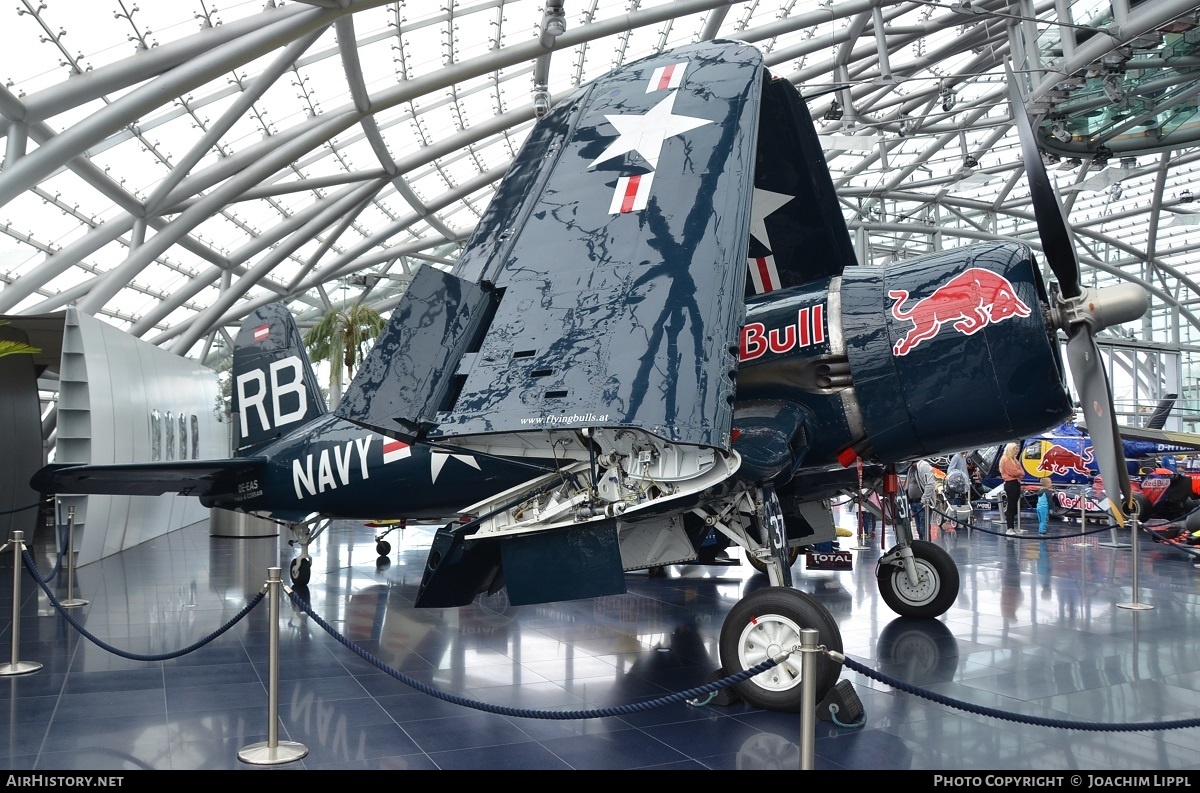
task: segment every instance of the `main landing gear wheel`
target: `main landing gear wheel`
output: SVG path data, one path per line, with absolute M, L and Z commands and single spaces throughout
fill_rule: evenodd
M 905 617 L 935 618 L 946 612 L 957 598 L 960 585 L 959 571 L 950 555 L 939 546 L 926 541 L 914 540 L 911 545 L 918 580 L 915 586 L 910 580 L 903 564 L 879 564 L 876 573 L 880 593 L 885 603 L 898 614 Z
M 300 587 L 306 586 L 309 582 L 311 574 L 311 558 L 305 557 L 296 557 L 292 559 L 289 572 L 293 585 Z
M 808 628 L 818 630 L 817 643 L 832 651 L 843 652 L 841 633 L 831 614 L 812 596 L 789 587 L 774 586 L 754 591 L 735 604 L 724 621 L 718 642 L 723 674 L 730 675 L 752 668 L 787 649 L 798 647 L 801 642 L 801 630 Z M 800 711 L 802 706 L 802 653 L 795 651 L 782 662 L 735 687 L 739 696 L 750 705 L 766 710 L 790 712 Z M 816 700 L 820 701 L 836 683 L 840 674 L 840 666 L 823 653 L 816 656 Z
M 768 568 L 767 563 L 753 555 L 752 553 L 746 552 L 746 558 L 750 565 L 757 571 L 764 574 L 768 572 Z M 797 561 L 799 554 L 799 547 L 791 547 L 788 549 L 787 562 L 789 568 Z

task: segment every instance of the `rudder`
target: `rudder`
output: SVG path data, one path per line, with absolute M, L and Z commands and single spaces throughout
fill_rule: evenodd
M 247 456 L 266 444 L 277 439 L 298 424 L 309 421 L 327 412 L 315 374 L 305 352 L 303 339 L 292 315 L 281 303 L 272 303 L 257 309 L 244 319 L 235 341 L 233 358 L 232 407 L 235 436 L 233 445 L 235 456 Z

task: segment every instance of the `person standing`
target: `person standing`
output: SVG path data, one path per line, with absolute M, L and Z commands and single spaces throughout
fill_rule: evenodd
M 1006 445 L 999 464 L 999 469 L 1003 482 L 1003 488 L 1006 499 L 1005 514 L 1006 534 L 1011 535 L 1017 534 L 1016 520 L 1021 492 L 1021 481 L 1024 475 L 1024 470 L 1018 458 L 1020 448 L 1020 444 L 1016 442 L 1011 442 Z
M 946 488 L 950 498 L 950 503 L 955 506 L 962 506 L 968 499 L 970 488 L 970 476 L 968 470 L 966 455 L 961 451 L 956 453 L 951 457 L 948 467 L 946 481 Z
M 934 512 L 937 495 L 937 481 L 932 464 L 926 459 L 920 459 L 917 464 L 917 471 L 922 487 L 921 500 L 924 526 L 922 530 L 924 539 L 931 540 L 931 530 L 934 520 Z
M 921 476 L 918 470 L 918 461 L 913 461 L 909 465 L 905 475 L 906 493 L 910 516 L 914 522 L 913 539 L 921 539 L 924 510 L 922 503 L 923 493 L 923 484 Z
M 1048 519 L 1050 511 L 1050 502 L 1053 492 L 1053 487 L 1051 477 L 1043 477 L 1040 481 L 1041 487 L 1038 498 L 1036 507 L 1039 523 L 1038 533 L 1041 535 L 1046 535 L 1048 531 Z

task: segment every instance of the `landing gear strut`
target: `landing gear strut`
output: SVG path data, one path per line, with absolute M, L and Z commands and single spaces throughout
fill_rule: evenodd
M 392 549 L 391 544 L 385 540 L 388 534 L 398 529 L 402 532 L 406 527 L 406 520 L 400 520 L 387 525 L 381 530 L 377 531 L 375 535 L 377 556 L 381 557 L 385 557 L 389 555 Z
M 326 530 L 331 525 L 332 519 L 318 517 L 305 521 L 297 522 L 288 524 L 292 537 L 288 544 L 294 547 L 299 545 L 299 555 L 291 560 L 289 567 L 289 572 L 293 585 L 301 588 L 308 585 L 311 575 L 311 557 L 308 549 L 310 544 Z
M 889 607 L 902 617 L 935 618 L 946 612 L 957 598 L 960 585 L 959 571 L 952 558 L 943 548 L 927 541 L 914 540 L 907 544 L 898 545 L 880 558 L 876 571 L 877 581 L 882 598 Z

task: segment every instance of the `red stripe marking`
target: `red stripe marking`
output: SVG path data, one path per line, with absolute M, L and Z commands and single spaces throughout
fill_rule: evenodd
M 660 90 L 668 88 L 675 68 L 674 64 L 663 68 L 663 73 L 659 81 L 658 90 Z
M 770 272 L 765 258 L 755 258 L 757 264 L 760 277 L 764 292 L 771 291 L 776 287 L 771 280 Z
M 636 175 L 629 177 L 627 184 L 625 194 L 621 206 L 621 212 L 627 212 L 632 211 L 634 203 L 636 199 L 638 188 L 640 181 L 640 175 Z

